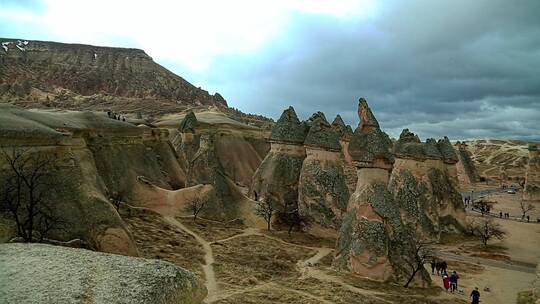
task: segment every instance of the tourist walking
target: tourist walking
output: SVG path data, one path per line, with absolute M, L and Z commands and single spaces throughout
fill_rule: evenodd
M 474 287 L 476 288 L 471 292 L 470 297 L 472 301 L 471 300 L 471 304 L 479 304 L 480 300 L 480 294 L 478 290 L 478 287 Z
M 457 291 L 458 285 L 457 286 L 459 277 L 456 272 L 457 271 L 453 271 L 451 275 L 449 281 L 450 279 L 450 290 L 452 293 L 456 291 Z
M 450 286 L 449 277 L 446 275 L 444 275 L 443 278 L 443 286 L 447 293 Z
M 436 263 L 435 259 L 432 259 L 430 266 L 431 265 L 432 274 L 433 274 L 435 273 Z
M 440 264 L 441 270 L 441 274 L 443 275 L 447 275 L 447 262 L 443 260 Z

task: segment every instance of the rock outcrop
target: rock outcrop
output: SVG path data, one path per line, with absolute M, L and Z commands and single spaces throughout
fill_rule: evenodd
M 345 125 L 339 113 L 335 118 L 331 126 L 340 136 L 340 141 L 339 139 L 344 160 L 344 164 L 343 169 L 345 175 L 346 181 L 349 191 L 349 193 L 353 193 L 356 187 L 357 176 L 356 171 L 351 158 L 348 151 L 349 144 L 351 140 L 353 133 L 352 129 L 350 125 Z
M 523 195 L 523 199 L 527 201 L 532 201 L 539 202 L 540 200 L 540 144 L 530 144 L 528 148 L 529 150 L 529 160 L 528 162 L 525 180 L 525 185 Z
M 359 116 L 361 121 L 351 140 L 349 151 L 358 173 L 358 180 L 355 192 L 351 195 L 339 234 L 334 265 L 340 269 L 347 269 L 358 275 L 381 281 L 393 280 L 396 272 L 390 259 L 391 241 L 390 230 L 402 227 L 398 208 L 395 204 L 392 195 L 387 189 L 388 182 L 394 159 L 391 151 L 392 143 L 388 135 L 381 130 L 365 99 L 361 98 L 359 102 Z
M 234 186 L 227 177 L 217 155 L 214 134 L 208 133 L 203 133 L 200 137 L 200 142 L 198 150 L 189 163 L 187 186 L 194 186 L 200 184 L 211 185 L 214 191 L 213 196 L 208 199 L 207 205 L 202 212 L 208 218 L 223 220 L 230 220 L 239 216 L 237 204 L 233 194 Z
M 343 158 L 341 152 L 341 146 L 339 142 L 340 134 L 333 129 L 328 123 L 323 115 L 318 115 L 310 123 L 310 127 L 309 132 L 304 142 L 306 153 L 306 157 L 303 161 L 299 178 L 299 184 L 298 209 L 301 215 L 309 217 L 322 226 L 338 229 L 341 223 L 342 216 L 346 210 L 348 198 L 348 191 L 343 170 Z
M 201 303 L 206 295 L 206 291 L 203 285 L 191 272 L 167 262 L 102 253 L 86 250 L 39 244 L 0 244 L 0 298 L 0 302 L 5 303 L 139 303 L 151 303 L 170 304 L 174 303 L 191 304 Z
M 219 93 L 211 95 L 206 91 L 194 86 L 187 81 L 154 62 L 143 50 L 122 48 L 100 47 L 87 45 L 0 38 L 0 99 L 8 99 L 12 101 L 31 101 L 36 105 L 80 109 L 80 101 L 93 105 L 94 109 L 114 106 L 115 103 L 126 103 L 124 110 L 133 108 L 133 111 L 170 112 L 189 105 L 210 105 L 226 107 L 227 103 Z M 143 104 L 161 105 L 152 110 Z M 136 103 L 139 107 L 132 107 Z
M 28 149 L 32 153 L 40 153 L 52 156 L 60 164 L 58 169 L 64 191 L 57 193 L 56 204 L 53 212 L 67 224 L 65 231 L 56 231 L 53 237 L 64 242 L 73 239 L 81 239 L 97 250 L 132 255 L 137 255 L 137 249 L 122 221 L 114 208 L 109 202 L 109 198 L 118 194 L 122 195 L 122 200 L 134 205 L 144 206 L 144 201 L 139 200 L 147 191 L 148 183 L 167 190 L 177 189 L 183 186 L 183 182 L 179 176 L 181 169 L 176 159 L 175 153 L 169 143 L 167 130 L 155 128 L 139 128 L 128 123 L 108 118 L 106 113 L 30 111 L 7 105 L 0 105 L 0 147 L 7 151 L 15 148 Z
M 365 99 L 360 99 L 359 106 L 360 124 L 352 137 L 349 147 L 349 153 L 358 173 L 358 179 L 355 192 L 351 195 L 339 234 L 334 265 L 340 269 L 345 269 L 362 276 L 381 281 L 391 281 L 403 284 L 411 277 L 411 270 L 407 265 L 414 257 L 415 243 L 438 238 L 441 230 L 459 230 L 464 220 L 463 206 L 459 194 L 456 190 L 455 171 L 447 168 L 455 165 L 457 158 L 447 138 L 437 141 L 429 138 L 424 144 L 414 133 L 404 130 L 399 139 L 394 145 L 386 133 L 381 130 Z M 423 268 L 413 277 L 413 284 L 424 285 L 430 281 L 429 275 Z
M 463 183 L 467 185 L 473 185 L 480 180 L 479 176 L 477 172 L 476 167 L 473 161 L 470 153 L 467 148 L 467 143 L 458 141 L 456 144 L 458 148 L 457 153 L 458 157 L 457 170 L 463 174 L 459 174 L 464 177 Z
M 461 231 L 465 225 L 465 212 L 460 194 L 457 190 L 457 174 L 454 166 L 457 161 L 456 154 L 447 138 L 437 141 L 428 138 L 425 142 L 421 142 L 419 137 L 405 128 L 394 146 L 394 152 L 396 159 L 390 179 L 390 189 L 394 194 L 396 199 L 400 204 L 402 219 L 409 224 L 417 228 L 419 233 L 427 238 L 437 240 L 441 231 Z
M 308 130 L 306 124 L 300 122 L 293 108 L 291 107 L 284 111 L 272 130 L 269 141 L 271 146 L 270 150 L 253 176 L 253 180 L 249 191 L 249 195 L 252 199 L 259 200 L 273 200 L 283 208 L 291 202 L 296 202 L 298 198 L 298 184 L 303 162 L 306 156 L 306 151 L 304 146 L 304 142 Z

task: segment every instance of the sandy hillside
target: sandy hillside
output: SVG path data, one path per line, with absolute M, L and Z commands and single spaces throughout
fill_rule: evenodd
M 467 141 L 468 149 L 472 153 L 472 158 L 477 168 L 477 172 L 482 176 L 493 179 L 499 179 L 501 174 L 501 169 L 506 168 L 509 178 L 524 178 L 525 174 L 525 169 L 528 159 L 528 151 L 527 149 L 528 143 L 524 141 L 514 140 L 485 139 L 483 140 L 477 140 Z

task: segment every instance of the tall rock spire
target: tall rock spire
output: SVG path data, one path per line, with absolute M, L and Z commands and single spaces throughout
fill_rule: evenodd
M 358 107 L 358 115 L 361 120 L 360 127 L 355 130 L 349 145 L 349 153 L 353 160 L 359 164 L 357 165 L 368 166 L 374 165 L 379 166 L 383 166 L 387 169 L 391 169 L 391 166 L 394 161 L 394 157 L 392 153 L 392 142 L 387 134 L 380 130 L 378 122 L 368 106 L 367 101 L 363 98 L 361 98 Z
M 379 128 L 379 124 L 377 120 L 373 114 L 365 98 L 364 99 L 363 97 L 359 99 L 358 109 L 358 113 L 360 120 L 360 126 L 362 129 L 371 128 Z

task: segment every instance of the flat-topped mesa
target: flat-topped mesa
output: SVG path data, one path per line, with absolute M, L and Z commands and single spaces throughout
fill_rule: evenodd
M 32 99 L 34 104 L 51 105 L 50 99 L 54 100 L 57 98 L 63 100 L 61 104 L 52 102 L 55 107 L 78 109 L 86 102 L 68 103 L 72 98 L 90 98 L 95 107 L 115 107 L 117 102 L 129 102 L 130 108 L 153 112 L 169 112 L 180 108 L 184 105 L 203 105 L 223 107 L 227 106 L 225 99 L 218 93 L 212 95 L 207 91 L 197 87 L 153 61 L 143 50 L 128 48 L 117 48 L 86 45 L 4 38 L 0 38 L 0 70 L 0 83 L 6 85 L 0 87 L 0 99 L 5 99 L 11 102 L 22 103 Z M 96 96 L 107 99 L 106 105 L 94 104 Z M 161 105 L 148 109 L 145 105 L 150 102 Z M 41 94 L 35 94 L 36 89 Z
M 294 109 L 291 105 L 288 109 L 284 110 L 281 116 L 275 125 L 271 132 L 270 138 L 270 142 L 271 142 L 301 145 L 303 144 L 306 137 L 307 129 L 305 125 L 299 121 Z
M 360 98 L 358 113 L 361 120 L 360 125 L 355 131 L 350 141 L 348 152 L 357 167 L 373 167 L 382 168 L 391 171 L 394 160 L 394 156 L 392 152 L 392 142 L 388 135 L 380 129 L 377 121 L 370 109 L 365 99 Z
M 526 172 L 525 180 L 525 184 L 523 194 L 523 200 L 536 202 L 540 202 L 540 144 L 534 144 L 530 143 L 528 147 L 529 153 L 529 159 Z

